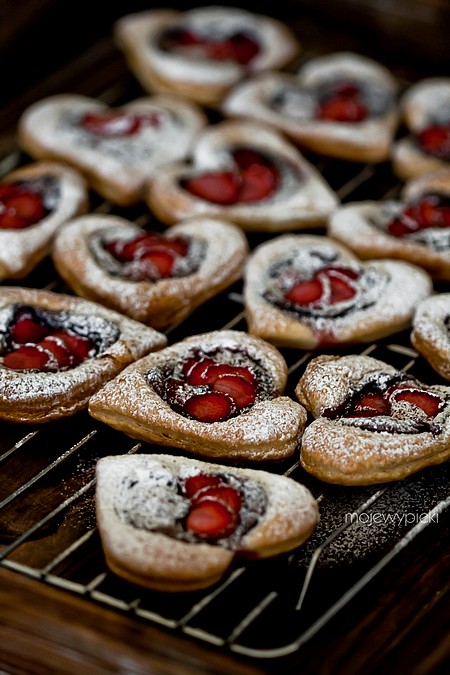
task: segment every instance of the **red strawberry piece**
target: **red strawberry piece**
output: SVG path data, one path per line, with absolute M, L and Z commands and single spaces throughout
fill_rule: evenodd
M 159 250 L 155 250 L 145 253 L 140 259 L 142 262 L 149 263 L 157 270 L 157 276 L 160 278 L 166 278 L 171 276 L 175 258 L 174 254 L 168 251 Z M 149 275 L 153 277 L 154 273 Z
M 441 228 L 450 227 L 450 206 L 447 200 L 442 199 L 430 196 L 419 202 L 416 207 L 417 217 L 418 222 L 423 226 L 428 227 L 437 227 Z
M 237 514 L 239 513 L 242 503 L 242 499 L 240 493 L 234 488 L 227 485 L 220 485 L 206 487 L 195 494 L 192 499 L 192 504 L 196 505 L 206 500 L 216 500 L 226 505 Z
M 383 394 L 376 392 L 371 392 L 366 394 L 354 403 L 353 410 L 346 416 L 353 417 L 353 416 L 360 417 L 370 417 L 382 415 L 390 415 L 390 406 L 389 401 L 384 398 Z
M 249 168 L 254 164 L 259 165 L 263 165 L 267 166 L 271 164 L 261 153 L 251 148 L 243 147 L 235 149 L 232 153 L 233 160 L 240 170 L 244 171 Z
M 235 55 L 233 47 L 229 40 L 216 40 L 204 42 L 205 53 L 208 58 L 219 61 L 228 60 L 235 60 Z
M 47 336 L 39 343 L 39 347 L 44 349 L 52 355 L 56 361 L 59 368 L 68 368 L 72 363 L 71 353 L 61 338 L 53 336 Z
M 238 409 L 248 406 L 254 403 L 256 396 L 256 392 L 253 386 L 245 379 L 239 375 L 231 374 L 225 374 L 218 377 L 213 386 L 213 390 L 222 394 L 226 394 L 232 398 Z
M 219 476 L 207 474 L 196 474 L 198 475 L 191 476 L 186 479 L 183 486 L 184 492 L 188 498 L 192 498 L 201 490 L 208 488 L 215 487 L 221 484 L 222 482 Z
M 439 413 L 443 406 L 443 401 L 439 396 L 419 389 L 399 389 L 393 393 L 393 398 L 397 401 L 405 401 L 420 408 L 429 417 L 434 417 Z
M 346 98 L 354 98 L 360 95 L 360 90 L 358 86 L 354 83 L 345 81 L 339 81 L 341 82 L 336 82 L 333 88 L 333 92 L 334 96 Z
M 208 384 L 213 385 L 220 376 L 225 375 L 236 375 L 241 377 L 251 384 L 252 386 L 256 386 L 256 380 L 254 375 L 246 366 L 236 366 L 223 363 L 215 364 L 210 367 L 205 375 L 207 385 Z
M 217 392 L 207 392 L 209 393 L 194 395 L 188 399 L 184 405 L 184 411 L 189 415 L 198 421 L 212 423 L 221 421 L 227 418 L 233 411 L 233 403 L 230 397 L 225 394 Z
M 10 329 L 10 337 L 13 343 L 19 344 L 36 343 L 40 342 L 49 332 L 48 328 L 38 323 L 30 313 L 24 313 L 18 317 Z
M 259 164 L 253 164 L 242 172 L 242 185 L 238 197 L 238 202 L 257 202 L 270 196 L 276 190 L 278 179 L 278 172 L 273 168 Z
M 323 294 L 323 289 L 322 282 L 317 277 L 309 280 L 299 282 L 292 287 L 284 296 L 286 300 L 295 304 L 302 306 L 307 306 L 315 303 L 321 299 Z
M 31 190 L 13 184 L 9 190 L 3 190 L 3 194 L 0 198 L 0 227 L 4 229 L 22 229 L 30 226 L 42 220 L 48 213 L 43 203 L 41 196 Z
M 213 172 L 203 174 L 183 182 L 182 186 L 194 196 L 219 205 L 229 205 L 233 204 L 237 201 L 241 182 L 240 178 L 236 173 L 229 171 L 224 171 L 220 172 Z
M 439 125 L 430 125 L 417 134 L 417 141 L 424 152 L 438 158 L 446 160 L 450 159 L 450 124 L 446 125 Z
M 51 354 L 37 345 L 25 345 L 16 350 L 8 353 L 3 358 L 3 366 L 10 369 L 19 370 L 45 370 L 51 360 Z
M 340 302 L 350 299 L 354 297 L 356 293 L 356 289 L 352 286 L 343 278 L 337 275 L 330 275 L 329 278 L 330 282 L 331 290 L 330 304 L 334 304 Z
M 140 131 L 144 126 L 157 126 L 161 123 L 157 113 L 134 113 L 111 111 L 103 112 L 88 112 L 84 114 L 80 121 L 80 126 L 90 133 L 98 136 L 107 137 L 125 137 L 133 135 Z
M 206 378 L 206 375 L 210 367 L 216 365 L 216 362 L 212 359 L 206 357 L 194 362 L 194 364 L 187 373 L 187 383 L 193 386 L 197 386 L 204 385 L 209 383 Z
M 421 229 L 417 221 L 410 218 L 406 218 L 402 216 L 396 218 L 388 224 L 387 229 L 389 233 L 393 236 L 398 237 L 403 237 Z
M 234 512 L 222 502 L 214 500 L 205 500 L 191 509 L 187 517 L 185 525 L 187 530 L 195 534 L 200 537 L 204 537 L 210 539 L 217 539 L 228 536 L 236 529 L 237 523 L 237 518 Z
M 77 365 L 89 357 L 90 353 L 95 347 L 94 343 L 88 338 L 78 335 L 71 334 L 63 330 L 53 331 L 52 335 L 61 339 L 69 351 L 72 358 L 72 365 Z
M 241 65 L 246 65 L 255 58 L 260 51 L 260 47 L 258 43 L 248 35 L 242 32 L 234 33 L 229 39 L 229 42 L 231 46 L 233 55 L 232 58 Z
M 164 38 L 169 41 L 175 46 L 180 46 L 187 47 L 202 44 L 203 42 L 202 38 L 197 34 L 191 31 L 187 30 L 183 28 L 174 28 L 169 30 L 165 33 Z
M 355 280 L 359 278 L 361 274 L 360 270 L 348 267 L 341 266 L 335 265 L 337 266 L 330 266 L 324 267 L 319 271 L 327 273 L 329 276 L 334 274 L 343 275 L 351 279 Z
M 362 101 L 357 98 L 353 98 L 345 96 L 337 96 L 334 98 L 328 99 L 324 101 L 318 106 L 317 117 L 322 120 L 330 121 L 354 123 L 363 121 L 367 118 L 368 112 L 367 108 Z

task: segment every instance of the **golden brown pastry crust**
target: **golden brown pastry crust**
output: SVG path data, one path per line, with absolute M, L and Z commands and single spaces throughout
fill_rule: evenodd
M 185 12 L 157 9 L 124 16 L 115 25 L 115 41 L 124 54 L 130 68 L 145 90 L 151 92 L 174 92 L 202 104 L 212 106 L 219 104 L 231 87 L 249 73 L 281 68 L 291 61 L 300 52 L 300 44 L 288 28 L 275 19 L 235 8 L 205 7 Z M 200 30 L 204 26 L 207 33 L 211 32 L 207 25 L 213 20 L 225 33 L 227 24 L 238 25 L 240 31 L 246 28 L 261 41 L 261 52 L 246 66 L 227 60 L 222 61 L 194 58 L 188 56 L 164 51 L 158 43 L 159 37 L 163 31 L 190 23 Z
M 139 360 L 96 394 L 90 401 L 89 411 L 92 416 L 138 439 L 155 444 L 180 448 L 204 457 L 258 461 L 283 459 L 293 454 L 297 446 L 306 422 L 306 414 L 303 408 L 287 396 L 282 396 L 287 380 L 287 365 L 278 350 L 259 339 L 242 332 L 224 330 L 193 336 L 145 358 Z M 191 419 L 175 411 L 161 398 L 147 378 L 150 369 L 168 367 L 177 362 L 182 362 L 198 348 L 206 355 L 219 347 L 234 350 L 242 349 L 267 372 L 273 384 L 273 398 L 256 401 L 250 409 L 235 417 L 219 422 L 206 423 Z
M 20 279 L 28 275 L 35 266 L 49 253 L 52 240 L 56 233 L 67 220 L 85 212 L 88 207 L 88 195 L 86 183 L 78 173 L 66 166 L 53 162 L 37 162 L 13 171 L 2 178 L 2 183 L 33 180 L 48 176 L 56 178 L 59 195 L 52 211 L 40 221 L 29 227 L 16 230 L 0 229 L 0 279 Z
M 415 134 L 426 128 L 429 124 L 438 122 L 442 115 L 444 123 L 449 121 L 447 111 L 450 104 L 450 78 L 438 77 L 425 79 L 410 87 L 402 97 L 400 105 L 405 123 L 411 132 Z M 449 162 L 424 152 L 419 146 L 412 135 L 402 138 L 393 144 L 391 156 L 394 172 L 404 181 L 427 173 L 449 168 Z
M 350 203 L 340 207 L 331 215 L 328 223 L 327 234 L 349 248 L 362 259 L 393 258 L 407 261 L 425 269 L 434 279 L 450 280 L 450 249 L 443 247 L 436 247 L 409 237 L 395 237 L 382 228 L 383 223 L 387 223 L 406 206 L 428 193 L 439 194 L 450 198 L 450 169 L 443 169 L 411 179 L 404 187 L 400 201 L 370 201 Z M 431 228 L 426 231 L 440 234 L 438 228 Z M 440 230 L 444 236 L 446 230 Z
M 193 151 L 193 166 L 178 164 L 161 171 L 150 186 L 147 198 L 149 208 L 165 223 L 170 225 L 183 219 L 201 216 L 221 218 L 235 223 L 245 230 L 274 232 L 323 226 L 328 216 L 338 204 L 337 196 L 311 164 L 288 142 L 275 131 L 263 125 L 249 122 L 226 121 L 209 128 L 200 135 Z M 249 148 L 281 162 L 287 172 L 281 179 L 281 183 L 273 195 L 258 202 L 240 203 L 227 206 L 212 203 L 193 195 L 180 185 L 180 181 L 206 172 L 228 170 L 232 164 L 231 152 L 238 147 Z
M 448 321 L 450 316 L 450 293 L 442 293 L 430 297 L 419 304 L 413 322 L 413 329 L 411 335 L 411 341 L 413 345 L 439 375 L 445 379 L 450 381 L 450 334 Z
M 201 218 L 176 225 L 164 236 L 169 237 L 185 236 L 206 245 L 197 270 L 185 276 L 160 279 L 156 281 L 131 281 L 112 274 L 94 257 L 92 250 L 94 240 L 124 238 L 132 239 L 143 230 L 123 218 L 104 215 L 89 215 L 75 220 L 68 224 L 55 242 L 53 250 L 53 259 L 58 272 L 78 295 L 100 303 L 157 329 L 161 329 L 184 319 L 198 306 L 224 289 L 240 278 L 244 261 L 248 252 L 247 240 L 239 228 L 231 224 L 216 220 Z
M 407 263 L 388 260 L 376 260 L 369 264 L 361 263 L 347 248 L 328 238 L 310 235 L 282 235 L 257 247 L 247 261 L 245 273 L 244 298 L 248 331 L 276 345 L 307 349 L 315 349 L 323 346 L 369 342 L 405 329 L 409 326 L 417 304 L 432 292 L 432 282 L 424 271 Z M 327 259 L 335 258 L 333 264 L 349 266 L 355 269 L 371 270 L 385 279 L 382 293 L 365 303 L 366 296 L 360 295 L 361 307 L 356 306 L 354 311 L 335 318 L 299 316 L 278 307 L 263 296 L 273 281 L 271 271 L 277 264 L 290 260 L 298 260 L 298 270 L 306 270 L 305 264 L 312 265 L 311 251 L 318 252 Z
M 113 110 L 129 113 L 147 113 L 158 116 L 159 122 L 155 125 L 145 126 L 135 134 L 109 138 L 92 134 L 80 128 L 77 121 L 86 113 L 104 113 L 112 110 L 98 100 L 74 94 L 60 94 L 38 101 L 26 109 L 19 121 L 18 138 L 20 146 L 33 157 L 39 159 L 56 159 L 70 164 L 84 175 L 90 186 L 106 199 L 123 206 L 131 205 L 143 198 L 147 185 L 163 165 L 180 160 L 188 154 L 194 138 L 207 122 L 202 111 L 194 104 L 175 96 L 156 96 L 137 99 Z
M 103 318 L 115 325 L 120 331 L 118 339 L 94 357 L 88 358 L 79 365 L 73 368 L 56 372 L 16 371 L 0 366 L 0 388 L 2 392 L 0 399 L 0 419 L 14 422 L 41 423 L 71 415 L 86 407 L 90 396 L 108 380 L 112 378 L 130 363 L 153 350 L 166 346 L 167 341 L 164 335 L 94 303 L 67 295 L 41 290 L 16 287 L 0 287 L 0 315 L 8 312 L 8 308 L 18 303 L 51 311 L 65 311 L 69 313 Z
M 296 75 L 277 73 L 264 74 L 237 85 L 224 102 L 222 108 L 227 115 L 255 119 L 272 125 L 302 147 L 324 155 L 359 162 L 378 162 L 386 160 L 389 156 L 392 140 L 398 123 L 399 115 L 396 105 L 391 105 L 382 113 L 357 123 L 339 122 L 319 120 L 314 118 L 316 90 L 319 86 L 334 80 L 358 80 L 363 84 L 372 83 L 378 86 L 391 98 L 395 99 L 397 88 L 396 81 L 388 70 L 373 60 L 351 52 L 339 52 L 311 59 L 302 66 Z M 291 108 L 277 110 L 271 102 L 288 90 L 303 92 L 303 96 L 295 98 Z
M 421 385 L 428 391 L 440 395 L 445 401 L 445 406 L 435 419 L 441 430 L 436 436 L 433 432 L 409 433 L 390 433 L 373 431 L 342 422 L 340 418 L 332 419 L 321 416 L 325 408 L 337 408 L 345 401 L 350 391 L 359 388 L 369 377 L 394 376 L 398 373 L 392 366 L 370 357 L 355 355 L 339 357 L 322 355 L 312 360 L 308 365 L 296 388 L 296 394 L 301 403 L 317 418 L 307 428 L 302 438 L 301 464 L 310 473 L 324 481 L 346 485 L 364 485 L 401 479 L 423 468 L 443 462 L 450 457 L 450 415 L 449 405 L 450 387 Z
M 198 473 L 224 474 L 225 467 L 196 460 L 166 455 L 135 455 L 107 457 L 100 459 L 97 466 L 96 512 L 102 544 L 108 566 L 117 574 L 132 582 L 160 591 L 188 591 L 209 586 L 225 575 L 235 558 L 263 558 L 294 549 L 305 541 L 313 531 L 318 521 L 318 506 L 309 491 L 302 485 L 289 478 L 258 470 L 234 468 L 226 470 L 228 474 L 258 483 L 265 492 L 267 499 L 267 508 L 258 521 L 243 537 L 237 550 L 210 543 L 181 541 L 162 533 L 136 527 L 120 514 L 119 508 L 125 501 L 125 510 L 139 509 L 139 498 L 127 505 L 128 494 L 122 497 L 124 483 L 133 475 L 133 481 L 138 477 L 149 481 L 142 487 L 143 493 L 150 483 L 149 476 L 155 471 L 173 481 Z

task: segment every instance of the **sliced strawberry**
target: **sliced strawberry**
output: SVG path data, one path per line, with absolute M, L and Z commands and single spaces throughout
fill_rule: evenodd
M 205 55 L 209 58 L 218 61 L 231 60 L 235 60 L 235 55 L 232 44 L 227 40 L 223 40 L 205 41 L 203 44 Z
M 143 262 L 149 263 L 156 268 L 158 277 L 162 278 L 166 278 L 171 276 L 175 259 L 175 255 L 169 251 L 157 250 L 148 252 L 139 259 Z
M 363 396 L 358 400 L 354 402 L 353 409 L 347 416 L 352 417 L 354 416 L 359 417 L 370 417 L 382 415 L 390 415 L 390 406 L 389 401 L 385 399 L 382 393 L 378 392 L 369 392 Z
M 334 304 L 340 302 L 350 299 L 354 297 L 356 293 L 356 289 L 351 285 L 343 278 L 337 275 L 330 275 L 329 278 L 331 290 L 330 304 Z
M 217 539 L 228 536 L 233 533 L 237 525 L 237 518 L 234 512 L 222 502 L 213 500 L 205 500 L 191 509 L 187 517 L 185 525 L 187 530 L 192 532 L 198 536 L 210 539 Z
M 25 345 L 16 350 L 8 353 L 3 358 L 3 366 L 10 369 L 19 370 L 45 370 L 51 360 L 51 354 L 37 345 Z
M 43 201 L 40 195 L 30 189 L 12 184 L 11 186 L 7 185 L 7 190 L 3 189 L 3 193 L 0 199 L 0 228 L 5 229 L 22 229 L 30 226 L 40 221 L 48 214 L 48 210 L 44 206 Z
M 309 280 L 299 282 L 292 287 L 284 296 L 286 300 L 295 304 L 302 306 L 307 306 L 315 303 L 321 299 L 323 294 L 323 285 L 319 278 L 314 278 Z
M 35 344 L 41 341 L 49 333 L 49 329 L 45 326 L 38 323 L 31 313 L 27 312 L 20 315 L 16 320 L 9 330 L 10 337 L 13 343 L 18 344 L 34 343 Z
M 216 363 L 213 359 L 205 357 L 195 362 L 187 373 L 187 381 L 190 385 L 194 386 L 198 386 L 210 383 L 206 380 L 206 373 L 210 367 L 216 365 Z
M 342 275 L 354 280 L 358 279 L 361 275 L 361 271 L 353 268 L 336 265 L 330 266 L 322 267 L 320 271 L 325 273 L 329 276 L 337 274 Z
M 166 42 L 170 42 L 174 46 L 187 47 L 202 44 L 202 38 L 198 34 L 186 29 L 182 28 L 171 28 L 165 32 L 163 37 Z
M 195 196 L 210 202 L 221 205 L 229 205 L 233 204 L 237 201 L 241 182 L 240 178 L 235 172 L 228 171 L 206 173 L 182 182 L 182 187 Z
M 157 113 L 133 113 L 114 111 L 106 111 L 104 112 L 88 112 L 83 115 L 80 121 L 80 126 L 90 133 L 99 136 L 111 138 L 114 137 L 124 137 L 133 135 L 140 131 L 144 126 L 157 126 L 161 123 Z
M 449 160 L 450 158 L 450 124 L 442 125 L 435 124 L 427 127 L 417 134 L 417 139 L 418 143 L 424 152 L 440 159 Z
M 199 474 L 192 476 L 188 477 L 184 482 L 183 488 L 184 492 L 188 498 L 192 498 L 201 490 L 207 488 L 216 487 L 222 483 L 222 482 L 219 476 L 207 474 Z
M 253 164 L 242 172 L 242 185 L 238 197 L 238 202 L 256 202 L 266 198 L 273 194 L 276 189 L 278 181 L 278 172 L 273 168 L 259 164 Z
M 263 165 L 268 166 L 272 163 L 267 160 L 262 154 L 252 148 L 245 147 L 236 148 L 232 153 L 233 160 L 240 170 L 244 171 L 249 168 L 253 165 Z
M 401 216 L 388 223 L 387 230 L 392 236 L 399 237 L 403 237 L 409 235 L 413 232 L 420 230 L 420 227 L 417 221 L 410 218 L 405 218 Z
M 420 408 L 429 417 L 434 417 L 443 409 L 443 400 L 438 395 L 418 389 L 400 389 L 393 393 L 393 398 L 397 401 L 405 401 Z
M 57 330 L 52 332 L 52 335 L 61 339 L 71 354 L 73 365 L 77 365 L 85 360 L 95 348 L 94 343 L 88 338 L 78 335 L 71 334 L 63 330 Z
M 222 394 L 226 394 L 232 398 L 236 406 L 240 409 L 253 404 L 256 398 L 256 392 L 253 386 L 245 379 L 239 375 L 231 374 L 225 374 L 218 377 L 213 386 L 213 390 Z
M 225 394 L 217 392 L 207 392 L 209 393 L 194 395 L 188 399 L 184 405 L 184 410 L 188 415 L 201 422 L 205 422 L 212 423 L 221 421 L 229 417 L 233 410 L 233 403 L 230 397 Z
M 50 353 L 55 359 L 57 364 L 60 369 L 66 368 L 73 364 L 71 354 L 64 342 L 60 338 L 53 336 L 46 336 L 39 344 L 40 347 Z
M 239 491 L 232 487 L 224 484 L 220 484 L 215 486 L 209 486 L 202 489 L 195 494 L 192 499 L 192 504 L 195 505 L 199 504 L 206 500 L 214 500 L 222 502 L 230 508 L 237 514 L 239 513 L 242 503 L 242 499 Z
M 229 39 L 229 42 L 232 48 L 233 60 L 242 65 L 247 65 L 260 53 L 260 45 L 252 38 L 248 35 L 242 32 L 234 33 Z
M 430 196 L 420 201 L 416 206 L 415 210 L 417 213 L 417 219 L 422 227 L 434 227 L 443 228 L 450 227 L 450 208 L 449 199 L 442 198 L 438 196 Z
M 368 116 L 368 111 L 366 106 L 359 98 L 355 98 L 344 96 L 337 96 L 334 98 L 328 99 L 320 103 L 316 115 L 318 119 L 329 121 L 356 123 L 365 120 Z

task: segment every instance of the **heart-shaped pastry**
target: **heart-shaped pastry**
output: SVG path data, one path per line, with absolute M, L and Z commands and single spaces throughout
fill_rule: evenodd
M 141 199 L 149 182 L 162 166 L 182 159 L 188 154 L 194 138 L 206 122 L 204 115 L 195 105 L 174 96 L 158 96 L 138 99 L 114 110 L 97 100 L 78 95 L 68 94 L 53 96 L 34 103 L 26 110 L 19 121 L 18 138 L 21 147 L 35 159 L 56 159 L 68 163 L 85 175 L 91 187 L 105 198 L 120 205 L 129 205 Z
M 287 382 L 287 365 L 278 350 L 261 340 L 243 332 L 224 330 L 193 336 L 140 360 L 103 388 L 91 399 L 89 409 L 92 416 L 133 437 L 155 444 L 180 448 L 201 456 L 234 460 L 247 460 L 260 461 L 286 458 L 295 451 L 306 422 L 306 413 L 301 406 L 288 397 L 282 395 Z
M 244 299 L 249 332 L 277 345 L 312 349 L 334 345 L 367 342 L 395 333 L 408 327 L 418 303 L 432 292 L 432 281 L 425 271 L 408 263 L 390 260 L 379 260 L 363 263 L 343 246 L 325 237 L 305 235 L 284 235 L 258 246 L 248 260 L 245 273 Z
M 0 420 L 37 424 L 73 414 L 86 407 L 90 396 L 134 360 L 166 345 L 167 341 L 164 335 L 94 303 L 67 295 L 40 290 L 15 287 L 0 287 L 0 294 Z
M 411 335 L 411 341 L 413 345 L 439 375 L 445 379 L 450 381 L 450 293 L 442 293 L 428 298 L 421 302 L 416 311 L 413 321 L 413 329 Z
M 115 24 L 115 38 L 118 45 L 123 51 L 129 66 L 146 91 L 175 92 L 202 104 L 216 105 L 234 84 L 249 74 L 264 70 L 281 68 L 294 58 L 299 51 L 299 43 L 289 29 L 277 20 L 236 8 L 214 6 L 198 8 L 185 12 L 157 9 L 134 14 L 123 17 Z
M 339 357 L 322 355 L 310 362 L 296 388 L 297 397 L 316 419 L 307 428 L 302 440 L 301 463 L 306 470 L 322 480 L 348 485 L 365 485 L 404 478 L 427 466 L 442 463 L 450 457 L 450 387 L 430 386 L 421 383 L 411 376 L 371 357 L 355 355 Z
M 318 521 L 318 505 L 306 487 L 289 478 L 258 470 L 225 467 L 182 457 L 155 454 L 102 457 L 97 464 L 96 509 L 98 526 L 107 564 L 113 572 L 129 581 L 159 591 L 188 591 L 209 586 L 224 576 L 235 559 L 264 558 L 295 549 L 310 536 Z
M 14 171 L 3 177 L 0 183 L 0 279 L 20 279 L 26 276 L 50 251 L 52 240 L 58 229 L 69 219 L 87 210 L 88 204 L 87 186 L 81 176 L 70 168 L 51 162 L 41 162 L 28 165 Z
M 74 220 L 68 224 L 56 239 L 53 250 L 53 257 L 57 270 L 77 294 L 105 305 L 144 323 L 160 329 L 183 319 L 198 306 L 240 278 L 248 249 L 246 238 L 240 229 L 232 224 L 210 219 L 198 219 L 176 225 L 163 235 L 143 230 L 125 219 L 106 215 L 89 215 Z
M 311 59 L 302 66 L 296 75 L 277 73 L 264 74 L 237 85 L 224 102 L 222 108 L 226 114 L 258 120 L 272 125 L 287 135 L 302 147 L 324 155 L 360 162 L 378 162 L 388 159 L 392 141 L 398 122 L 398 112 L 396 104 L 397 83 L 388 70 L 373 60 L 350 52 L 339 52 Z
M 388 258 L 398 258 L 421 266 L 437 279 L 450 279 L 450 169 L 442 169 L 439 171 L 425 174 L 409 181 L 404 187 L 400 200 L 369 201 L 350 203 L 339 208 L 331 215 L 328 226 L 328 235 L 344 244 L 363 259 Z
M 437 170 L 450 167 L 450 78 L 438 77 L 423 80 L 412 86 L 405 93 L 401 101 L 401 107 L 405 123 L 412 133 L 393 144 L 392 153 L 393 169 L 402 180 L 406 180 L 410 178 Z
M 180 220 L 200 216 L 219 217 L 237 224 L 246 230 L 267 231 L 279 231 L 323 226 L 328 216 L 339 203 L 336 195 L 312 165 L 304 159 L 297 149 L 270 128 L 250 122 L 223 122 L 208 129 L 199 137 L 194 149 L 192 165 L 178 164 L 160 171 L 150 187 L 148 195 L 148 205 L 164 223 L 171 224 Z

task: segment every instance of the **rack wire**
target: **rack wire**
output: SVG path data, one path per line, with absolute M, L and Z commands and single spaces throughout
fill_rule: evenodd
M 263 467 L 306 484 L 319 502 L 321 518 L 315 533 L 303 547 L 273 559 L 236 565 L 225 579 L 208 590 L 171 594 L 148 591 L 118 578 L 106 568 L 95 521 L 95 464 L 100 457 L 112 454 L 168 451 L 134 441 L 90 418 L 85 412 L 63 421 L 34 427 L 0 423 L 0 547 L 0 565 L 94 602 L 207 643 L 258 659 L 272 659 L 287 656 L 300 648 L 429 527 L 439 529 L 439 519 L 450 506 L 449 464 L 428 469 L 408 479 L 390 484 L 356 488 L 327 485 L 308 475 L 298 463 L 298 457 Z M 374 166 L 311 158 L 342 201 L 390 198 L 398 195 L 401 187 L 386 164 Z M 188 319 L 166 331 L 170 344 L 191 334 L 227 328 L 246 330 L 241 281 L 196 310 Z M 429 383 L 440 381 L 411 346 L 408 331 L 378 342 L 338 352 L 370 354 Z M 21 284 L 69 293 L 48 259 Z M 281 349 L 289 368 L 287 393 L 291 395 L 308 361 L 317 354 L 293 349 Z M 161 228 L 143 206 L 125 212 L 93 196 L 93 211 L 125 215 L 143 227 Z M 0 170 L 3 174 L 25 160 L 18 151 L 1 162 Z M 104 102 L 118 102 L 125 93 L 121 86 L 104 94 Z M 253 233 L 248 237 L 251 248 L 269 237 Z

